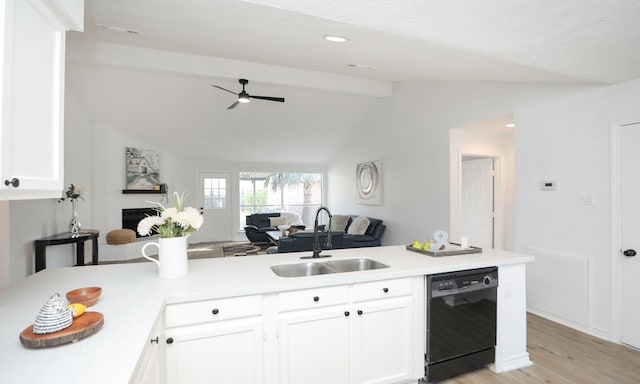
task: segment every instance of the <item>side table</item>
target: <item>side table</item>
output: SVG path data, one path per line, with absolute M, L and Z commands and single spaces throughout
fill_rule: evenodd
M 35 272 L 38 272 L 46 268 L 46 247 L 51 245 L 72 244 L 76 244 L 76 265 L 79 266 L 85 265 L 84 260 L 85 255 L 84 250 L 85 241 L 90 240 L 92 241 L 92 265 L 98 265 L 98 244 L 99 230 L 82 230 L 78 235 L 74 236 L 67 232 L 54 235 L 35 240 Z

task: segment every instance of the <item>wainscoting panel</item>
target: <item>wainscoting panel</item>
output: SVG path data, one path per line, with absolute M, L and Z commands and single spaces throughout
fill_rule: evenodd
M 580 325 L 587 325 L 588 317 L 589 259 L 584 257 L 570 255 L 534 248 L 527 248 L 527 254 L 535 257 L 536 261 L 527 265 L 527 305 L 533 312 L 544 313 L 559 317 Z

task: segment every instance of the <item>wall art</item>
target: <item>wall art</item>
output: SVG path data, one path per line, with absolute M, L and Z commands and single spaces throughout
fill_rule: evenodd
M 125 147 L 126 157 L 126 189 L 131 190 L 153 190 L 155 186 L 160 184 L 160 153 L 157 151 L 131 147 Z
M 381 161 L 379 160 L 356 164 L 356 173 L 357 204 L 382 205 L 381 167 Z

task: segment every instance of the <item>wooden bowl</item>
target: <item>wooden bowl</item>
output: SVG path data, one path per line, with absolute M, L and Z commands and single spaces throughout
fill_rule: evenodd
M 88 307 L 93 306 L 97 301 L 102 291 L 102 287 L 84 287 L 67 292 L 66 295 L 67 301 L 71 304 L 75 303 L 79 303 L 84 305 Z

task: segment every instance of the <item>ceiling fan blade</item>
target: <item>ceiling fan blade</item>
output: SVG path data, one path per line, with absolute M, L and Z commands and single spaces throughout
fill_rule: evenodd
M 234 103 L 230 105 L 227 109 L 234 109 L 239 103 L 239 101 L 235 101 Z
M 256 99 L 268 100 L 271 101 L 284 102 L 285 100 L 284 98 L 280 97 L 259 96 L 258 96 L 251 95 L 248 97 Z
M 232 91 L 222 87 L 215 85 L 211 85 L 214 87 L 220 89 L 224 91 L 226 91 L 235 95 L 238 95 L 238 93 Z

